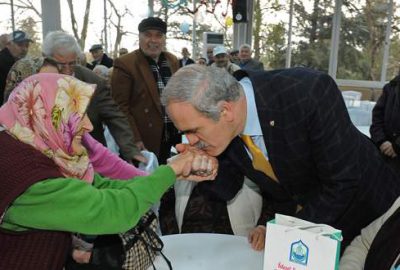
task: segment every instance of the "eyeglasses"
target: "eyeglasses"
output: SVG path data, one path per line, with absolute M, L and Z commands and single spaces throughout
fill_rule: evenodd
M 57 65 L 57 68 L 60 70 L 64 69 L 68 67 L 72 68 L 76 66 L 77 65 L 77 61 L 76 60 L 69 62 L 60 62 L 54 59 L 55 58 L 50 58 L 55 65 Z

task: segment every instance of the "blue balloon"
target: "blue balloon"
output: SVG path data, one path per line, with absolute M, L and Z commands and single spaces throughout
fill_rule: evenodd
M 190 25 L 186 22 L 182 22 L 180 26 L 181 31 L 185 34 L 187 34 L 189 31 Z

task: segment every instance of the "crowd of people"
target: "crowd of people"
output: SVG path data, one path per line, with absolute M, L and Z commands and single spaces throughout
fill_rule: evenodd
M 26 56 L 32 40 L 23 30 L 0 36 L 0 132 L 0 269 L 64 269 L 67 257 L 79 264 L 90 264 L 91 248 L 81 252 L 75 241 L 78 235 L 118 234 L 131 229 L 156 202 L 161 200 L 158 215 L 162 234 L 209 232 L 247 236 L 251 247 L 259 252 L 265 245 L 266 223 L 279 213 L 295 216 L 308 221 L 330 225 L 343 231 L 341 269 L 391 269 L 400 265 L 400 242 L 396 232 L 400 225 L 400 171 L 399 76 L 387 84 L 373 111 L 371 139 L 364 135 L 352 124 L 340 91 L 332 78 L 321 72 L 305 68 L 293 68 L 265 71 L 263 63 L 253 58 L 251 46 L 243 43 L 237 50 L 229 50 L 222 45 L 206 47 L 204 57 L 192 58 L 186 46 L 181 51 L 181 59 L 166 50 L 167 25 L 161 18 L 149 17 L 138 24 L 139 47 L 132 51 L 121 47 L 117 59 L 110 58 L 99 43 L 89 49 L 94 61 L 88 62 L 76 39 L 66 31 L 49 32 L 43 40 L 41 57 Z M 151 151 L 157 156 L 160 166 L 152 173 L 139 170 L 136 165 L 149 162 L 142 151 Z M 110 152 L 104 133 L 107 127 L 118 147 L 118 154 Z

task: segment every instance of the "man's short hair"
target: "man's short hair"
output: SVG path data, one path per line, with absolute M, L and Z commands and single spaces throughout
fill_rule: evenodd
M 243 44 L 240 46 L 240 50 L 244 49 L 245 48 L 250 50 L 251 52 L 251 46 L 248 44 Z
M 138 28 L 139 32 L 144 32 L 148 30 L 157 30 L 163 33 L 164 34 L 166 34 L 167 30 L 167 24 L 161 19 L 157 17 L 149 17 L 144 19 L 139 23 Z

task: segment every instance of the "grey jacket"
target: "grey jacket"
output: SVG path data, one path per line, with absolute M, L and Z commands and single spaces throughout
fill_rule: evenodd
M 126 117 L 119 107 L 111 97 L 110 89 L 107 85 L 106 81 L 87 68 L 82 66 L 76 66 L 74 69 L 74 76 L 78 79 L 87 83 L 97 84 L 97 87 L 90 104 L 88 108 L 88 116 L 92 123 L 94 128 L 91 134 L 95 139 L 105 145 L 106 145 L 106 141 L 104 135 L 103 123 L 107 126 L 120 149 L 120 154 L 122 158 L 128 161 L 132 161 L 134 155 L 139 154 L 139 150 L 134 143 L 134 137 L 128 121 Z

